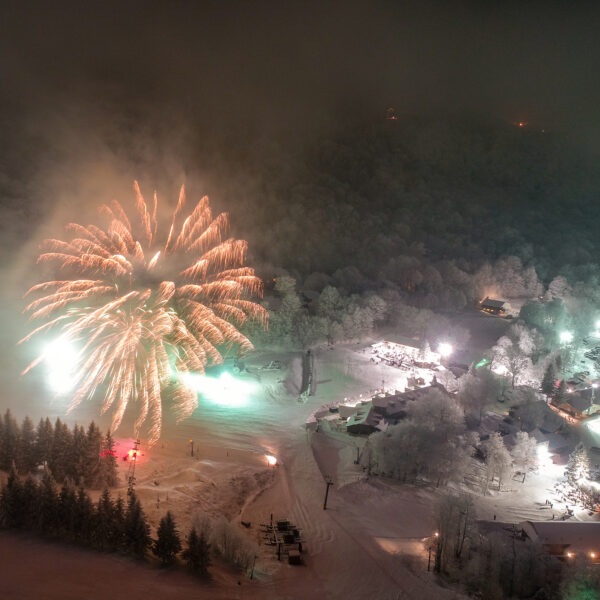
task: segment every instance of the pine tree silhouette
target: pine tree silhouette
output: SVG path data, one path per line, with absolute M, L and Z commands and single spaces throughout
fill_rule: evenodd
M 182 555 L 189 569 L 195 573 L 202 576 L 206 576 L 210 562 L 210 546 L 205 538 L 203 533 L 199 535 L 193 527 L 186 540 L 186 548 Z
M 54 429 L 50 421 L 47 417 L 46 419 L 41 419 L 36 430 L 36 463 L 42 465 L 49 464 L 52 456 L 52 450 L 54 435 Z
M 555 383 L 556 379 L 554 362 L 550 362 L 544 374 L 541 385 L 541 388 L 544 394 L 548 396 L 552 396 L 556 392 Z
M 124 549 L 125 543 L 124 539 L 125 523 L 125 506 L 122 498 L 120 495 L 114 503 L 113 521 L 113 533 L 112 544 L 115 550 L 119 550 Z
M 101 460 L 103 441 L 101 432 L 94 422 L 91 422 L 87 431 L 83 456 L 85 464 L 85 484 L 87 488 L 100 489 L 107 485 L 102 481 L 101 470 Z
M 58 514 L 59 508 L 55 482 L 50 472 L 46 471 L 43 476 L 39 491 L 38 502 L 38 516 L 36 530 L 43 535 L 55 535 L 59 529 Z
M 114 514 L 115 510 L 113 501 L 107 488 L 105 488 L 102 493 L 98 501 L 95 515 L 94 538 L 94 545 L 99 549 L 103 551 L 115 550 L 115 531 Z
M 24 520 L 23 505 L 23 488 L 18 476 L 16 469 L 13 463 L 7 482 L 2 488 L 0 495 L 0 525 L 5 528 L 18 528 L 22 526 Z
M 172 564 L 175 560 L 176 555 L 181 551 L 181 541 L 173 519 L 172 515 L 169 510 L 161 520 L 157 532 L 157 539 L 154 543 L 153 549 L 155 554 L 161 561 L 163 565 L 167 565 Z
M 61 537 L 71 541 L 75 541 L 77 537 L 77 500 L 75 490 L 71 482 L 65 482 L 62 487 L 59 496 L 59 510 L 58 508 Z
M 25 416 L 20 429 L 20 434 L 18 442 L 18 449 L 16 457 L 17 470 L 22 474 L 30 473 L 34 471 L 36 464 L 36 438 L 34 426 L 30 418 Z
M 144 558 L 152 540 L 149 535 L 149 528 L 140 503 L 134 491 L 130 495 L 124 521 L 124 546 L 127 552 L 138 558 Z
M 9 471 L 17 454 L 19 434 L 19 426 L 8 408 L 1 421 L 0 434 L 0 470 Z
M 98 485 L 105 487 L 115 487 L 118 482 L 118 472 L 117 457 L 114 448 L 114 441 L 109 430 L 106 435 L 102 443 L 102 449 L 100 453 L 99 469 L 98 474 Z

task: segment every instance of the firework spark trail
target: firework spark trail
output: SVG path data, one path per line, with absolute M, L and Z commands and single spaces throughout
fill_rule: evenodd
M 136 436 L 150 418 L 149 441 L 154 443 L 160 436 L 162 416 L 161 392 L 169 385 L 174 388 L 175 408 L 180 419 L 189 416 L 197 407 L 197 395 L 181 384 L 180 377 L 173 378 L 173 373 L 203 372 L 206 366 L 222 362 L 222 353 L 237 345 L 242 353 L 253 348 L 250 340 L 239 330 L 249 318 L 266 326 L 268 312 L 253 300 L 262 294 L 262 283 L 251 268 L 245 266 L 247 242 L 224 237 L 228 229 L 227 214 L 213 218 L 207 196 L 202 198 L 185 219 L 186 195 L 183 185 L 166 241 L 158 243 L 157 197 L 155 192 L 150 212 L 136 180 L 134 184 L 136 220 L 131 219 L 117 201 L 101 206 L 100 212 L 108 221 L 107 227 L 71 223 L 66 226 L 72 237 L 69 241 L 46 239 L 37 262 L 55 264 L 67 275 L 63 279 L 43 282 L 32 287 L 26 295 L 40 295 L 25 308 L 31 319 L 47 320 L 18 343 L 43 333 L 57 332 L 59 336 L 80 345 L 80 360 L 74 376 L 76 387 L 69 410 L 98 393 L 103 393 L 102 413 L 112 408 L 112 431 L 118 428 L 131 400 L 140 405 L 134 427 Z M 24 374 L 43 360 L 42 354 L 25 369 Z

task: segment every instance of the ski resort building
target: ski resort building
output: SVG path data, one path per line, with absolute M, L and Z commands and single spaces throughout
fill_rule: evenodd
M 505 315 L 507 310 L 506 301 L 493 299 L 486 297 L 480 304 L 480 309 L 485 312 L 496 315 Z
M 518 524 L 524 536 L 536 543 L 541 544 L 548 553 L 554 556 L 570 558 L 585 556 L 589 560 L 595 563 L 600 563 L 600 523 L 594 522 L 542 521 L 543 522 L 524 521 Z

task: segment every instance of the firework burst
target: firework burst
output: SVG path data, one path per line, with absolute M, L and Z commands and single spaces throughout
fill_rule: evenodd
M 97 394 L 103 398 L 102 413 L 112 410 L 112 429 L 117 430 L 131 401 L 139 404 L 139 413 L 134 425 L 136 436 L 147 419 L 150 423 L 148 438 L 152 443 L 160 437 L 162 417 L 161 390 L 172 387 L 175 408 L 180 419 L 189 416 L 197 406 L 197 394 L 181 383 L 183 373 L 203 373 L 206 366 L 222 362 L 224 354 L 234 348 L 243 353 L 253 348 L 251 342 L 239 329 L 249 318 L 266 326 L 267 312 L 253 300 L 261 295 L 262 285 L 252 268 L 245 266 L 247 242 L 225 237 L 229 221 L 225 213 L 213 218 L 207 197 L 202 198 L 191 211 L 186 211 L 186 196 L 183 186 L 167 236 L 160 236 L 158 225 L 156 192 L 150 210 L 135 181 L 135 220 L 130 220 L 122 206 L 115 200 L 99 209 L 108 224 L 104 226 L 69 224 L 70 241 L 46 239 L 37 262 L 56 264 L 65 277 L 35 285 L 25 294 L 38 296 L 24 309 L 32 318 L 46 321 L 20 342 L 42 333 L 58 333 L 61 340 L 77 344 L 79 348 L 77 367 L 73 375 L 74 391 L 69 410 Z M 24 374 L 45 358 L 42 354 L 25 369 Z

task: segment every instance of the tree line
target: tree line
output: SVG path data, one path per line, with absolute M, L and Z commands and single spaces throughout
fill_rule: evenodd
M 507 447 L 500 433 L 494 432 L 482 440 L 478 433 L 468 427 L 465 413 L 473 409 L 468 403 L 464 403 L 464 395 L 453 396 L 443 393 L 437 389 L 433 389 L 417 401 L 408 401 L 405 417 L 399 424 L 389 426 L 385 432 L 379 432 L 371 435 L 361 457 L 361 463 L 368 471 L 410 483 L 424 481 L 439 487 L 452 482 L 461 483 L 473 472 L 474 460 L 478 460 L 481 467 L 481 477 L 477 478 L 477 484 L 484 496 L 493 485 L 500 489 L 502 485 L 517 469 L 525 474 L 538 466 L 536 441 L 526 431 L 517 431 L 511 450 Z M 472 419 L 471 424 L 477 427 L 477 419 Z
M 106 487 L 96 503 L 92 502 L 87 492 L 80 486 L 77 490 L 69 483 L 64 483 L 59 491 L 50 473 L 46 471 L 39 482 L 30 474 L 22 482 L 14 467 L 0 491 L 0 527 L 6 529 L 28 531 L 49 539 L 72 543 L 104 552 L 125 554 L 143 560 L 151 550 L 164 566 L 173 564 L 182 549 L 182 543 L 172 514 L 168 511 L 159 523 L 156 540 L 151 538 L 149 525 L 140 502 L 133 490 L 129 495 L 126 504 L 120 496 L 114 501 Z M 192 528 L 186 540 L 185 548 L 181 555 L 191 571 L 200 575 L 206 575 L 210 561 L 209 556 L 210 546 L 203 534 Z
M 68 480 L 85 488 L 96 489 L 116 486 L 118 481 L 117 457 L 114 448 L 114 441 L 109 431 L 104 436 L 95 423 L 91 422 L 86 430 L 83 426 L 76 425 L 71 429 L 58 418 L 54 424 L 47 418 L 41 419 L 36 428 L 29 417 L 25 417 L 20 426 L 9 410 L 0 419 L 0 470 L 9 471 L 13 465 L 19 474 L 24 475 L 35 472 L 41 466 L 50 471 L 54 480 L 60 483 Z

